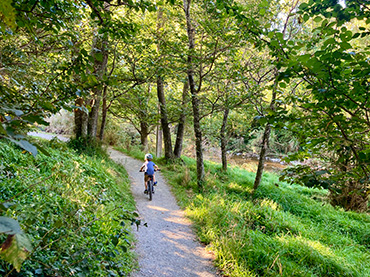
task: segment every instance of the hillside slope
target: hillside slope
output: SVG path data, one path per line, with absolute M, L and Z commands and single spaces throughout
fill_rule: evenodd
M 129 190 L 129 181 L 124 170 L 111 161 L 106 155 L 102 154 L 94 158 L 84 155 L 80 155 L 55 139 L 49 142 L 41 142 L 49 156 L 40 153 L 35 157 L 10 144 L 0 141 L 0 202 L 7 205 L 1 205 L 0 216 L 5 216 L 17 219 L 26 235 L 32 243 L 33 250 L 22 266 L 19 276 L 68 276 L 72 275 L 85 276 L 126 276 L 135 265 L 133 255 L 129 250 L 132 238 L 130 224 L 132 220 L 135 224 L 134 214 L 129 211 L 134 211 L 134 203 Z M 0 258 L 0 276 L 15 276 L 14 266 Z M 0 244 L 6 239 L 6 235 L 0 235 Z

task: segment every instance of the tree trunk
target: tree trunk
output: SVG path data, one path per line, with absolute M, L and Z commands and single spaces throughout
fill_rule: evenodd
M 185 126 L 185 122 L 186 116 L 185 109 L 186 95 L 189 87 L 188 82 L 185 82 L 184 84 L 182 97 L 181 114 L 179 119 L 179 123 L 177 129 L 176 141 L 175 143 L 174 154 L 176 158 L 180 158 L 182 153 L 183 140 L 184 136 Z
M 107 102 L 107 98 L 106 100 L 107 94 L 107 87 L 105 84 L 103 92 L 103 96 L 102 101 L 103 101 L 102 106 L 102 114 L 101 125 L 100 129 L 99 136 L 100 141 L 102 141 L 104 137 L 104 133 L 106 125 L 107 109 L 108 111 Z
M 141 144 L 144 151 L 146 151 L 148 148 L 148 143 L 149 127 L 148 123 L 144 122 L 141 122 L 140 125 L 140 132 Z
M 260 184 L 264 168 L 265 159 L 266 157 L 266 153 L 269 147 L 269 142 L 271 130 L 271 125 L 267 122 L 266 124 L 262 142 L 257 171 L 256 175 L 253 189 L 253 193 L 256 191 Z M 274 86 L 272 94 L 272 98 L 269 106 L 270 110 L 275 111 L 275 104 L 277 93 L 276 88 L 277 84 L 277 80 L 276 79 Z
M 156 155 L 157 157 L 161 157 L 162 155 L 162 146 L 163 142 L 162 137 L 162 130 L 160 126 L 160 125 L 157 126 L 156 135 Z
M 94 58 L 94 74 L 98 82 L 98 84 L 93 88 L 92 93 L 92 98 L 90 102 L 91 106 L 91 110 L 89 114 L 88 129 L 88 135 L 90 139 L 95 140 L 97 135 L 97 131 L 98 119 L 101 97 L 102 92 L 103 88 L 102 78 L 106 71 L 107 64 L 108 58 L 108 38 L 105 34 L 103 37 L 99 37 L 98 31 L 94 38 L 93 44 L 92 55 Z
M 169 160 L 174 159 L 174 156 L 172 148 L 171 133 L 168 120 L 168 116 L 167 112 L 166 101 L 164 91 L 164 83 L 161 70 L 159 70 L 157 77 L 157 94 L 159 103 L 161 124 L 162 128 L 164 144 L 164 154 L 166 159 Z M 161 35 L 161 31 L 164 25 L 163 14 L 163 10 L 161 7 L 158 11 L 157 22 L 157 33 L 160 38 Z M 157 50 L 160 55 L 161 52 L 161 46 L 160 39 L 157 45 Z
M 158 76 L 157 81 L 157 93 L 160 107 L 161 123 L 163 135 L 164 144 L 165 158 L 168 160 L 174 159 L 174 156 L 172 148 L 171 136 L 171 132 L 169 127 L 168 118 L 165 99 L 163 81 L 162 77 Z
M 190 53 L 187 60 L 188 66 L 188 74 L 189 86 L 191 94 L 192 103 L 193 111 L 193 117 L 196 146 L 197 168 L 197 184 L 199 189 L 203 189 L 204 175 L 204 167 L 202 145 L 202 134 L 200 124 L 200 111 L 198 93 L 200 91 L 200 87 L 196 91 L 194 77 L 193 59 L 192 54 L 195 48 L 194 39 L 194 29 L 191 22 L 190 9 L 191 0 L 184 0 L 184 9 L 186 18 L 188 39 L 189 41 L 189 47 Z
M 224 113 L 222 125 L 220 132 L 221 150 L 222 165 L 222 169 L 225 171 L 227 171 L 227 155 L 226 150 L 227 142 L 226 133 L 226 129 L 228 118 L 229 112 L 229 108 L 224 109 Z
M 265 127 L 265 131 L 264 132 L 263 137 L 260 154 L 259 157 L 259 161 L 256 175 L 253 190 L 255 191 L 258 187 L 260 184 L 264 168 L 265 159 L 266 157 L 266 153 L 268 149 L 269 145 L 269 141 L 271 129 L 271 126 L 268 122 Z
M 81 109 L 77 107 L 74 111 L 74 118 L 75 126 L 74 131 L 76 139 L 83 138 L 87 137 L 87 122 L 88 116 L 86 112 L 82 110 L 82 108 L 84 105 L 84 98 L 80 97 L 76 99 L 75 104 L 76 106 L 81 107 Z

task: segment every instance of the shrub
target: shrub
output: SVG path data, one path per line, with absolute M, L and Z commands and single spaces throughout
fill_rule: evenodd
M 7 173 L 1 178 L 0 195 L 0 203 L 12 203 L 11 207 L 0 211 L 1 215 L 17 219 L 33 246 L 33 251 L 28 259 L 22 264 L 21 276 L 65 276 L 69 275 L 90 276 L 127 275 L 132 269 L 134 265 L 132 253 L 128 251 L 132 239 L 129 230 L 130 223 L 138 223 L 135 218 L 134 203 L 128 187 L 129 181 L 126 173 L 118 166 L 109 160 L 100 156 L 95 158 L 77 153 L 56 141 L 42 142 L 43 146 L 50 156 L 40 154 L 35 157 L 23 152 L 12 145 L 0 141 L 0 149 L 1 171 Z M 0 260 L 0 275 L 5 275 L 14 271 L 13 266 L 4 261 Z

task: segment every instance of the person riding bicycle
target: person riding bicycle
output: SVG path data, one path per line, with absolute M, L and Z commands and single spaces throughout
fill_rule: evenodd
M 157 185 L 157 183 L 155 179 L 155 174 L 154 174 L 156 170 L 159 170 L 158 166 L 153 162 L 152 163 L 153 156 L 149 153 L 145 155 L 145 161 L 143 165 L 141 166 L 140 171 L 140 172 L 144 171 L 144 177 L 145 189 L 144 193 L 147 194 L 148 192 L 147 187 L 147 183 L 149 179 L 149 176 L 153 176 L 153 184 L 156 185 Z

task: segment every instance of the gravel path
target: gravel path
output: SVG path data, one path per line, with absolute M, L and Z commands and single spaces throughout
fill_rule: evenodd
M 143 162 L 134 159 L 112 149 L 109 149 L 109 154 L 114 161 L 124 166 L 130 176 L 132 188 L 132 192 L 137 204 L 137 209 L 143 222 L 148 223 L 148 228 L 141 226 L 138 231 L 134 230 L 137 239 L 136 252 L 139 257 L 139 270 L 132 274 L 133 277 L 152 276 L 172 276 L 176 277 L 185 276 L 219 276 L 212 264 L 212 256 L 197 240 L 191 229 L 191 223 L 184 217 L 184 212 L 180 210 L 164 179 L 158 171 L 156 174 L 158 185 L 152 201 L 148 200 L 147 196 L 143 194 L 144 189 L 143 178 L 143 174 L 139 170 Z

